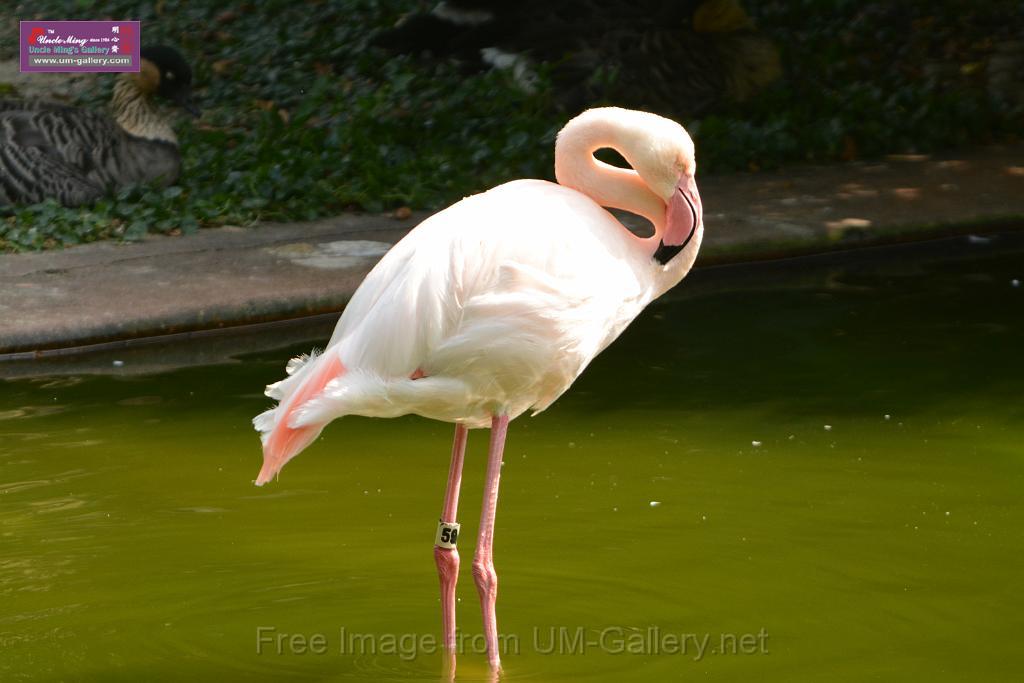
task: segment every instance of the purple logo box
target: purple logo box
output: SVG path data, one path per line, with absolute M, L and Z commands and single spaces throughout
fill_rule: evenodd
M 20 21 L 20 71 L 25 72 L 138 72 L 140 68 L 140 21 Z

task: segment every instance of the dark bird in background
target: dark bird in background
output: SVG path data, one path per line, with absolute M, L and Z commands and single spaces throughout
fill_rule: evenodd
M 375 36 L 374 44 L 395 52 L 458 59 L 468 70 L 507 69 L 524 89 L 533 90 L 537 64 L 549 67 L 556 99 L 568 110 L 580 109 L 599 101 L 645 109 L 681 119 L 701 116 L 728 102 L 745 102 L 782 75 L 778 51 L 770 39 L 758 31 L 737 0 L 525 0 L 518 2 L 495 0 L 445 0 L 426 13 L 407 14 L 395 27 Z
M 171 126 L 171 115 L 158 104 L 160 100 L 179 106 L 197 116 L 198 112 L 191 98 L 192 71 L 180 53 L 171 47 L 155 46 L 141 49 L 141 71 L 122 73 L 116 81 L 111 103 L 112 115 L 57 103 L 0 99 L 0 205 L 29 204 L 52 198 L 66 206 L 88 204 L 122 187 L 152 182 L 168 185 L 178 180 L 181 163 L 177 138 Z

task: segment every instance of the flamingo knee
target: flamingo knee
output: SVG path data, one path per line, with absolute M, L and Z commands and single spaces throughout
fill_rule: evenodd
M 496 600 L 498 579 L 493 563 L 490 559 L 474 559 L 472 569 L 474 580 L 482 601 L 485 599 L 492 603 Z
M 449 549 L 434 546 L 434 556 L 439 578 L 441 594 L 444 647 L 450 651 L 454 651 L 457 643 L 455 613 L 456 594 L 455 594 L 460 564 L 460 557 L 456 548 Z
M 496 613 L 496 603 L 498 579 L 491 557 L 476 557 L 473 563 L 473 577 L 479 593 L 482 612 L 485 639 L 489 664 L 495 670 L 500 669 L 500 660 Z

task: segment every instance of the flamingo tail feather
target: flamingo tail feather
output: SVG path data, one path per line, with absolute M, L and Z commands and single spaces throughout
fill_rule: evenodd
M 283 468 L 286 463 L 313 442 L 326 424 L 308 424 L 294 427 L 293 415 L 309 401 L 321 394 L 329 383 L 345 373 L 345 368 L 335 352 L 329 351 L 320 356 L 314 355 L 307 359 L 295 359 L 288 367 L 290 377 L 268 388 L 268 395 L 280 400 L 276 407 L 258 415 L 253 421 L 256 428 L 260 433 L 263 444 L 263 464 L 255 483 L 258 487 L 271 480 Z

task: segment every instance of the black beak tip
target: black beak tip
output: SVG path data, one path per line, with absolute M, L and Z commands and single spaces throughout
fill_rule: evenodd
M 665 242 L 660 242 L 658 247 L 654 254 L 654 258 L 660 265 L 664 266 L 685 247 L 689 240 L 688 238 L 685 244 L 679 245 L 668 246 L 663 243 Z

